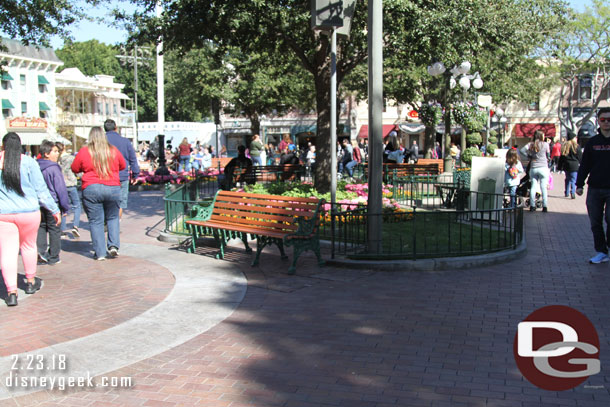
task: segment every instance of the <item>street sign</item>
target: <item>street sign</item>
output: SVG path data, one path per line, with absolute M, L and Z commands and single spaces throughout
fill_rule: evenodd
M 492 106 L 492 97 L 491 95 L 487 95 L 481 94 L 482 95 L 478 95 L 477 102 L 477 103 L 479 106 L 487 108 Z
M 311 25 L 314 30 L 327 31 L 332 31 L 333 28 L 337 28 L 337 35 L 342 35 L 348 37 L 356 4 L 356 0 L 311 0 Z

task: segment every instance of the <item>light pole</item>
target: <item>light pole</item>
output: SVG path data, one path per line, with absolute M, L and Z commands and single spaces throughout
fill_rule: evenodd
M 148 66 L 148 61 L 151 61 L 150 54 L 150 47 L 139 47 L 135 45 L 130 55 L 125 47 L 121 46 L 122 55 L 115 55 L 123 66 L 129 65 L 133 65 L 134 73 L 134 95 L 135 111 L 134 115 L 135 125 L 134 141 L 138 143 L 138 132 L 137 128 L 138 120 L 138 93 L 139 89 L 138 82 L 138 65 L 143 66 Z

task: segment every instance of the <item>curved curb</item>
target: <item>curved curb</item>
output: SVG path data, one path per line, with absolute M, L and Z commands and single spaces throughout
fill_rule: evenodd
M 414 260 L 355 260 L 344 258 L 338 258 L 326 260 L 326 265 L 356 269 L 364 269 L 380 271 L 439 271 L 468 269 L 479 267 L 488 266 L 511 261 L 524 256 L 527 252 L 527 248 L 525 236 L 520 244 L 515 250 L 507 250 L 480 255 Z
M 154 307 L 127 321 L 95 334 L 17 355 L 13 355 L 0 358 L 0 401 L 45 390 L 44 387 L 25 388 L 21 387 L 7 387 L 6 379 L 11 375 L 44 377 L 48 380 L 56 378 L 99 376 L 152 357 L 180 345 L 210 329 L 232 314 L 246 294 L 247 282 L 243 274 L 224 262 L 215 263 L 213 267 L 206 267 L 206 261 L 202 257 L 156 246 L 136 244 L 124 244 L 121 248 L 121 255 L 143 259 L 156 263 L 170 271 L 176 279 L 174 287 L 167 297 Z M 67 368 L 60 370 L 28 371 L 12 370 L 13 361 L 17 358 L 23 365 L 30 359 L 42 358 L 47 362 L 60 355 L 66 356 Z

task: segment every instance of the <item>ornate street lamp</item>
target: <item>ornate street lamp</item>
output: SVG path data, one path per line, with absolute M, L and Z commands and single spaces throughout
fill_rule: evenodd
M 458 84 L 462 88 L 464 95 L 470 88 L 472 79 L 472 87 L 477 90 L 482 88 L 483 82 L 478 72 L 473 75 L 467 75 L 471 68 L 471 63 L 468 61 L 464 61 L 458 65 L 454 66 L 451 70 L 447 71 L 446 67 L 442 62 L 438 61 L 427 67 L 427 71 L 431 76 L 436 77 L 441 75 L 445 76 L 443 92 L 442 104 L 445 110 L 444 119 L 445 131 L 444 156 L 444 167 L 446 172 L 452 170 L 452 160 L 449 153 L 451 146 L 451 103 L 448 96 L 450 89 L 454 89 Z M 461 148 L 464 152 L 466 142 L 465 139 L 465 132 L 462 130 L 461 143 Z

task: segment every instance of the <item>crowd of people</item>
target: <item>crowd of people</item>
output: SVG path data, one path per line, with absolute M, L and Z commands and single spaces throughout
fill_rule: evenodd
M 25 294 L 35 294 L 41 287 L 41 280 L 36 278 L 37 264 L 53 266 L 61 263 L 61 234 L 80 237 L 79 225 L 82 206 L 88 218 L 94 259 L 99 261 L 119 256 L 120 246 L 120 220 L 123 210 L 127 208 L 129 184 L 140 173 L 135 151 L 130 141 L 120 136 L 116 131 L 116 123 L 112 120 L 106 120 L 103 131 L 101 127 L 92 128 L 86 145 L 74 156 L 65 152 L 63 144 L 45 140 L 41 143 L 37 159 L 24 155 L 19 135 L 10 131 L 3 137 L 0 158 L 0 263 L 7 292 L 5 299 L 7 306 L 17 306 L 17 281 L 18 257 L 21 252 L 26 280 Z M 68 227 L 67 214 L 73 212 L 72 228 Z M 78 189 L 79 179 L 81 184 L 81 195 Z

